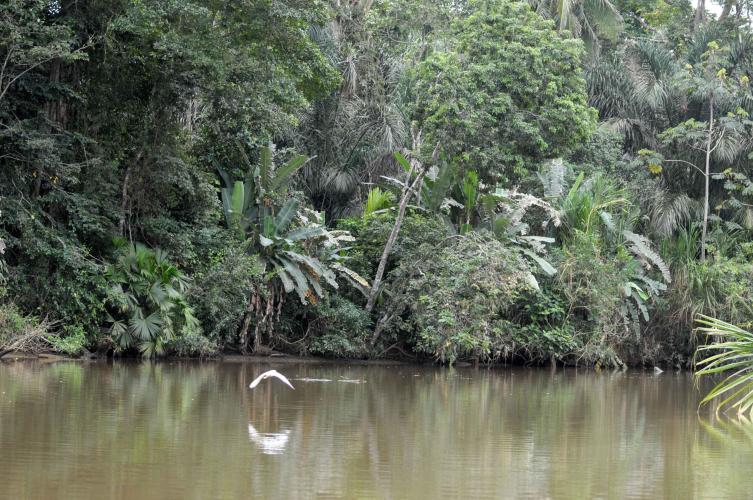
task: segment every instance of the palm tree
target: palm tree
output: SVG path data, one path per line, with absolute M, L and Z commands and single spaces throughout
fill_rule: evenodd
M 671 49 L 663 43 L 652 40 L 635 40 L 627 43 L 614 53 L 595 59 L 587 68 L 587 76 L 590 104 L 596 108 L 606 125 L 624 136 L 628 149 L 657 148 L 659 132 L 679 120 L 687 106 L 686 94 L 678 84 L 677 77 L 682 67 Z
M 141 244 L 122 244 L 117 260 L 107 269 L 107 276 L 113 284 L 110 290 L 108 301 L 114 308 L 110 318 L 110 332 L 116 344 L 116 350 L 123 351 L 136 346 L 145 357 L 154 357 L 164 353 L 166 342 L 180 335 L 188 335 L 198 333 L 200 326 L 185 296 L 188 279 L 169 260 L 166 254 L 159 249 L 153 250 Z
M 374 0 L 353 0 L 346 2 L 334 2 L 336 13 L 330 25 L 314 32 L 314 36 L 332 61 L 340 70 L 342 78 L 340 87 L 330 98 L 317 102 L 303 118 L 302 134 L 297 138 L 297 147 L 313 158 L 302 171 L 302 189 L 313 202 L 316 209 L 325 211 L 329 221 L 340 217 L 358 197 L 361 183 L 376 178 L 386 170 L 393 169 L 392 152 L 404 146 L 408 137 L 407 119 L 401 105 L 403 98 L 400 82 L 404 69 L 403 54 L 388 54 L 367 24 L 367 19 Z
M 543 17 L 556 21 L 559 32 L 569 32 L 574 37 L 582 38 L 588 47 L 594 52 L 598 52 L 601 45 L 601 39 L 614 40 L 622 27 L 622 18 L 617 8 L 608 0 L 529 0 L 533 9 Z

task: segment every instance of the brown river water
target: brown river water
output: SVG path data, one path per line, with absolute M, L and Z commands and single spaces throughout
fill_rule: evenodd
M 688 373 L 631 371 L 619 373 L 568 370 L 460 369 L 330 364 L 266 364 L 213 362 L 111 363 L 60 362 L 48 364 L 24 361 L 0 363 L 0 498 L 125 499 L 296 498 L 646 498 L 750 498 L 753 494 L 753 424 L 696 410 L 700 394 Z M 260 373 L 273 367 L 290 378 L 295 391 L 274 380 L 265 380 L 253 391 L 247 385 Z

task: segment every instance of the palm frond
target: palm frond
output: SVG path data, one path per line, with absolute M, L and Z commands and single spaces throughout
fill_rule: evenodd
M 671 283 L 672 280 L 669 268 L 661 257 L 651 247 L 651 243 L 648 239 L 641 235 L 636 234 L 624 229 L 622 233 L 626 240 L 627 240 L 632 244 L 630 248 L 631 251 L 638 256 L 646 259 L 657 267 L 660 271 L 666 283 Z
M 544 196 L 548 199 L 559 198 L 562 194 L 564 190 L 565 175 L 566 171 L 563 160 L 560 158 L 556 158 L 548 162 L 543 172 L 538 173 L 538 177 L 544 188 Z
M 739 414 L 748 413 L 753 406 L 753 334 L 739 327 L 715 318 L 703 315 L 699 315 L 696 320 L 699 325 L 697 331 L 704 334 L 711 343 L 698 347 L 695 358 L 696 376 L 698 378 L 720 374 L 725 374 L 725 378 L 716 384 L 706 395 L 699 404 L 706 404 L 719 398 L 719 408 L 736 409 Z
M 377 211 L 386 209 L 390 207 L 394 204 L 395 198 L 394 194 L 388 191 L 383 191 L 378 187 L 374 187 L 369 191 L 366 204 L 363 211 L 364 217 Z

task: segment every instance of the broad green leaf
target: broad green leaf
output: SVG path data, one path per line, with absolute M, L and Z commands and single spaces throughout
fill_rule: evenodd
M 263 235 L 259 235 L 259 240 L 262 247 L 268 247 L 274 244 L 274 240 L 268 238 Z
M 307 280 L 303 272 L 298 264 L 289 260 L 289 259 L 282 257 L 277 257 L 276 263 L 284 268 L 286 272 L 295 282 L 295 289 L 300 299 L 302 304 L 307 304 L 307 298 L 306 294 L 309 289 Z
M 549 276 L 555 275 L 557 271 L 550 263 L 543 258 L 531 251 L 523 248 L 522 247 L 521 251 L 536 262 L 542 270 L 545 273 Z
M 286 230 L 294 218 L 298 208 L 298 201 L 290 198 L 280 210 L 275 220 L 275 234 L 279 235 Z
M 411 170 L 411 166 L 409 161 L 399 152 L 395 151 L 397 152 L 394 152 L 394 157 L 405 171 L 408 172 Z
M 270 185 L 271 189 L 276 191 L 289 183 L 289 178 L 298 170 L 309 161 L 309 158 L 302 155 L 297 155 L 284 165 L 275 171 L 274 176 Z

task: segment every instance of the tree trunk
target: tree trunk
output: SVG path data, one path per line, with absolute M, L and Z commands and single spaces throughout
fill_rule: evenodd
M 725 0 L 724 6 L 722 11 L 718 19 L 718 22 L 722 22 L 728 17 L 731 12 L 733 5 L 737 5 L 737 0 Z
M 701 245 L 701 262 L 705 261 L 706 255 L 706 244 L 709 209 L 709 195 L 710 173 L 710 162 L 712 147 L 711 148 L 714 123 L 714 112 L 713 108 L 714 104 L 714 98 L 712 93 L 710 99 L 709 110 L 710 114 L 709 119 L 709 125 L 707 141 L 705 164 L 705 174 L 704 179 L 705 183 L 704 194 L 704 208 Z
M 130 163 L 126 169 L 122 185 L 121 194 L 119 229 L 121 236 L 126 237 L 126 215 L 128 207 L 128 189 L 134 166 L 140 161 L 144 151 L 143 147 L 138 153 L 134 161 Z
M 65 126 L 65 110 L 64 101 L 59 98 L 53 101 L 47 101 L 44 105 L 45 115 L 50 122 L 63 126 Z M 50 65 L 49 80 L 50 84 L 56 84 L 60 83 L 61 77 L 62 64 L 60 58 L 56 58 L 51 61 Z
M 415 180 L 411 183 L 410 178 L 414 170 L 416 163 L 411 166 L 408 175 L 408 179 L 402 193 L 397 216 L 393 227 L 384 248 L 372 286 L 366 306 L 366 310 L 370 313 L 373 309 L 383 277 L 387 261 L 398 236 L 404 217 L 406 208 L 415 186 L 421 182 L 427 170 L 421 167 Z
M 366 311 L 371 313 L 375 305 L 386 267 L 387 261 L 398 236 L 404 217 L 407 204 L 416 188 L 420 189 L 421 184 L 428 168 L 420 163 L 416 158 L 412 158 L 410 167 L 405 187 L 402 193 L 397 216 L 393 227 L 384 248 L 369 295 L 366 307 Z M 413 142 L 413 151 L 419 152 L 421 148 L 421 134 L 420 131 L 414 135 Z M 371 345 L 375 344 L 384 326 L 380 320 L 371 338 Z M 432 162 L 435 162 L 439 149 L 439 144 L 436 144 L 432 158 Z M 416 179 L 410 184 L 410 178 L 415 170 L 417 173 Z
M 697 30 L 700 25 L 704 22 L 706 18 L 705 9 L 705 0 L 698 0 L 697 7 L 695 12 L 694 21 L 694 30 Z

